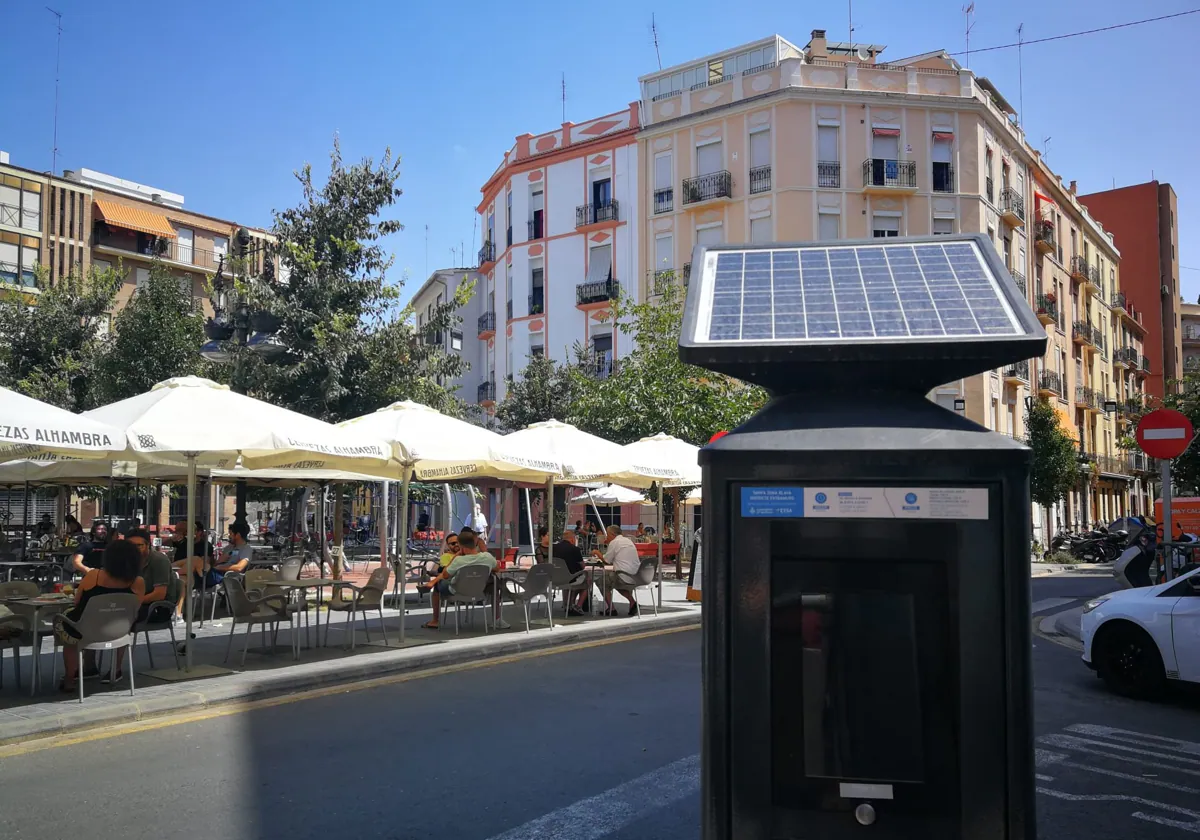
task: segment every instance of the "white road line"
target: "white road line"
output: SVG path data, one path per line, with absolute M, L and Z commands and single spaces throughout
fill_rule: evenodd
M 1191 794 L 1200 793 L 1200 789 L 1193 788 L 1142 776 L 1107 769 L 1072 761 L 1061 761 L 1060 766 L 1068 767 L 1148 785 Z
M 1148 814 L 1138 810 L 1131 815 L 1137 819 L 1200 834 L 1200 813 L 1173 805 L 1133 796 L 1121 795 L 1088 795 L 1072 794 L 1044 787 L 1036 787 L 1037 792 L 1062 800 L 1078 802 L 1129 802 L 1193 818 L 1190 822 L 1171 819 L 1160 815 Z
M 1035 779 L 1039 781 L 1050 782 L 1054 781 L 1054 777 L 1042 774 L 1035 774 Z
M 1079 598 L 1057 597 L 1052 597 L 1033 602 L 1031 605 L 1031 614 L 1035 614 L 1047 610 L 1051 609 L 1080 600 Z
M 596 796 L 584 799 L 493 837 L 489 840 L 598 840 L 627 826 L 650 812 L 671 804 L 699 791 L 700 755 L 693 755 L 624 783 Z
M 1121 761 L 1131 761 L 1175 770 L 1193 775 L 1200 775 L 1200 770 L 1188 768 L 1180 765 L 1200 765 L 1200 761 L 1176 755 L 1131 747 L 1093 739 L 1061 734 L 1038 737 L 1037 742 L 1059 748 L 1100 755 Z M 1177 762 L 1179 764 L 1155 764 L 1132 756 L 1145 756 Z M 1091 746 L 1107 748 L 1118 752 L 1107 752 L 1090 748 Z
M 1172 750 L 1200 756 L 1200 743 L 1099 725 L 1089 724 L 1076 724 L 1066 727 L 1067 731 L 1100 737 L 1106 737 L 1115 741 L 1143 746 L 1149 746 Z

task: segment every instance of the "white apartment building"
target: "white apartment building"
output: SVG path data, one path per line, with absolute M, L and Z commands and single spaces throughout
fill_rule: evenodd
M 476 337 L 484 307 L 483 278 L 474 268 L 442 268 L 434 271 L 412 298 L 412 305 L 418 331 L 424 331 L 426 343 L 440 345 L 447 354 L 459 356 L 463 359 L 465 369 L 459 377 L 447 382 L 439 380 L 438 384 L 458 389 L 458 396 L 469 403 L 482 399 L 488 394 L 482 386 L 487 380 L 487 344 Z M 467 304 L 457 310 L 462 322 L 446 330 L 425 330 L 425 326 L 431 321 L 437 308 L 454 298 L 460 287 L 474 282 L 474 290 Z

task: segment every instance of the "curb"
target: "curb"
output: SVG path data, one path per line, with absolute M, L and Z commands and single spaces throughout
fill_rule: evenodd
M 1083 607 L 1076 607 L 1058 613 L 1053 616 L 1054 620 L 1053 624 L 1055 632 L 1060 635 L 1070 638 L 1082 644 L 1081 619 L 1083 612 Z
M 511 633 L 499 643 L 485 637 L 450 645 L 430 645 L 381 653 L 371 656 L 298 665 L 299 673 L 287 668 L 252 679 L 216 678 L 205 683 L 183 683 L 181 688 L 146 697 L 124 694 L 89 697 L 83 705 L 63 703 L 65 710 L 28 707 L 11 710 L 18 720 L 0 722 L 0 747 L 160 716 L 288 694 L 305 690 L 488 660 L 582 643 L 594 643 L 642 634 L 701 625 L 700 610 L 637 621 L 556 628 L 552 633 Z

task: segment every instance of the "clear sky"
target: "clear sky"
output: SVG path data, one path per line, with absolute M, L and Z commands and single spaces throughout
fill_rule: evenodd
M 566 117 L 575 122 L 621 109 L 638 96 L 636 77 L 658 68 L 649 21 L 656 14 L 663 67 L 776 33 L 803 47 L 812 28 L 826 28 L 832 41 L 848 37 L 846 1 L 617 0 L 597 5 L 567 2 L 368 2 L 364 0 L 214 0 L 201 4 L 136 0 L 0 0 L 8 83 L 0 88 L 0 146 L 15 164 L 43 171 L 51 168 L 56 26 L 46 2 L 63 13 L 58 169 L 87 167 L 185 195 L 190 210 L 269 227 L 272 209 L 293 205 L 299 196 L 291 171 L 307 161 L 320 173 L 336 132 L 347 160 L 380 155 L 387 146 L 403 159 L 402 197 L 393 213 L 407 228 L 388 243 L 396 257 L 394 278 L 409 274 L 405 297 L 415 291 L 431 269 L 462 262 L 452 251 L 464 243 L 469 265 L 479 244 L 473 209 L 482 184 L 519 133 L 549 130 L 562 121 L 561 74 L 566 73 Z M 1181 263 L 1200 268 L 1200 169 L 1194 156 L 1199 118 L 1192 104 L 1199 15 L 1028 47 L 1023 50 L 1023 123 L 1034 146 L 1047 147 L 1050 166 L 1085 192 L 1157 179 L 1171 182 L 1179 196 Z M 1200 0 L 976 0 L 972 48 L 1015 42 L 1018 24 L 1029 40 L 1200 7 Z M 940 48 L 964 49 L 963 0 L 853 0 L 855 40 L 887 45 L 884 61 Z M 993 80 L 1015 108 L 1021 108 L 1017 50 L 972 54 L 968 66 Z M 1200 294 L 1200 271 L 1182 271 L 1187 300 Z

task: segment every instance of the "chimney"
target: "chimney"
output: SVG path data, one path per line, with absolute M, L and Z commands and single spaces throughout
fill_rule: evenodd
M 1070 180 L 1069 190 L 1072 195 L 1075 195 L 1077 191 L 1077 180 Z
M 806 48 L 807 53 L 809 57 L 817 57 L 824 58 L 829 56 L 827 46 L 826 31 L 822 29 L 814 29 L 811 33 L 810 41 Z

